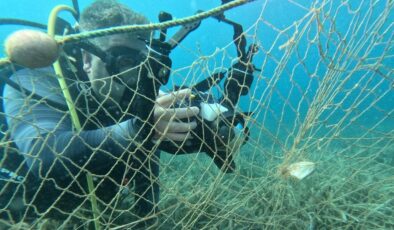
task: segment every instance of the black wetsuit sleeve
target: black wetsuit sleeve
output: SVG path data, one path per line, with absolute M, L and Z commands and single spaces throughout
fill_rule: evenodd
M 4 92 L 4 108 L 12 138 L 15 142 L 21 154 L 23 154 L 30 169 L 37 175 L 41 177 L 49 176 L 59 178 L 74 176 L 84 168 L 93 173 L 102 174 L 106 173 L 111 167 L 122 159 L 133 153 L 137 145 L 133 140 L 137 132 L 134 124 L 133 119 L 129 120 L 110 126 L 94 130 L 90 130 L 77 132 L 73 130 L 72 122 L 68 113 L 60 110 L 49 105 L 43 100 L 37 101 L 30 96 L 7 86 Z M 45 98 L 61 103 L 65 104 L 55 76 L 35 76 L 42 75 L 40 71 L 24 70 L 14 75 L 12 79 L 21 85 Z

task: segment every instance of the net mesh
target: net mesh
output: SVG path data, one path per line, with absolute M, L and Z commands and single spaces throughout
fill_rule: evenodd
M 137 199 L 133 172 L 140 170 L 131 162 L 135 152 L 127 148 L 121 156 L 115 156 L 110 152 L 100 151 L 100 144 L 90 147 L 93 153 L 83 166 L 73 162 L 73 167 L 74 186 L 81 188 L 76 190 L 55 180 L 48 174 L 39 174 L 43 182 L 52 184 L 63 193 L 58 194 L 57 202 L 44 211 L 40 210 L 31 199 L 22 194 L 30 188 L 24 182 L 6 180 L 0 192 L 11 197 L 2 212 L 24 204 L 31 210 L 24 212 L 18 224 L 10 220 L 3 220 L 3 225 L 24 228 L 75 228 L 82 229 L 91 227 L 121 229 L 135 226 L 143 221 L 154 220 L 150 228 L 168 229 L 173 228 L 259 229 L 263 228 L 284 229 L 292 228 L 297 229 L 344 228 L 387 229 L 394 228 L 394 191 L 393 48 L 393 1 L 289 1 L 284 6 L 286 12 L 300 12 L 291 23 L 276 22 L 270 12 L 276 6 L 274 1 L 257 1 L 256 6 L 262 9 L 253 24 L 244 26 L 244 33 L 249 43 L 259 44 L 259 52 L 255 55 L 253 64 L 263 71 L 254 73 L 254 81 L 248 95 L 242 97 L 237 107 L 238 111 L 249 111 L 254 113 L 246 118 L 246 124 L 250 129 L 249 140 L 237 151 L 233 151 L 236 167 L 234 173 L 223 173 L 205 153 L 179 155 L 162 152 L 160 158 L 152 154 L 158 145 L 151 146 L 149 151 L 142 151 L 154 162 L 160 165 L 160 178 L 150 177 L 150 181 L 158 183 L 160 188 L 160 199 L 154 204 L 159 210 L 143 218 L 137 216 L 134 209 Z M 193 63 L 172 69 L 172 85 L 189 86 L 212 74 L 237 62 L 233 44 L 230 40 L 226 45 L 204 55 L 180 44 L 178 49 L 197 57 Z M 11 166 L 9 159 L 20 157 L 19 150 L 11 143 L 18 140 L 9 138 L 13 129 L 3 131 L 1 168 L 6 168 L 19 174 L 32 174 L 31 169 L 26 169 L 26 160 L 21 160 L 22 164 Z M 93 181 L 86 182 L 86 174 L 90 171 L 88 165 L 99 154 L 112 158 L 114 167 L 102 174 L 89 172 Z M 289 165 L 296 162 L 313 162 L 316 168 L 312 174 L 299 181 L 289 176 Z M 23 120 L 33 108 L 45 100 L 35 100 L 29 92 L 25 98 L 26 109 L 22 110 L 19 116 L 12 118 Z M 116 195 L 110 199 L 101 198 L 98 194 L 105 180 L 110 181 L 117 189 Z M 124 173 L 120 180 L 112 178 L 111 172 L 115 170 L 115 165 L 124 165 Z M 223 83 L 215 83 L 208 92 L 213 95 L 224 94 Z M 61 152 L 54 152 L 65 169 L 71 168 Z M 143 141 L 128 137 L 129 146 L 142 146 Z M 62 220 L 52 218 L 49 214 L 54 211 L 64 214 Z M 37 156 L 37 146 L 31 146 L 27 156 Z M 59 121 L 59 125 L 47 130 L 54 134 L 63 127 Z M 60 208 L 63 203 L 75 204 L 72 209 Z M 103 105 L 99 103 L 99 107 L 87 117 L 92 119 Z M 61 120 L 68 120 L 69 113 L 62 111 Z M 41 145 L 46 143 L 50 137 L 42 135 Z M 106 127 L 105 123 L 96 120 L 98 126 Z M 74 203 L 70 197 L 78 197 L 78 202 Z M 114 138 L 109 130 L 107 139 Z M 74 132 L 73 140 L 80 137 Z M 12 101 L 12 97 L 2 99 Z

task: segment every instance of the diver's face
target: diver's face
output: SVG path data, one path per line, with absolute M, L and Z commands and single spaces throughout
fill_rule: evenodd
M 130 89 L 133 90 L 137 82 L 140 68 L 134 66 L 137 64 L 132 60 L 134 55 L 129 55 L 128 59 L 120 61 L 116 72 L 111 75 L 108 71 L 104 62 L 99 58 L 93 54 L 85 53 L 84 56 L 84 69 L 88 76 L 91 83 L 92 87 L 99 99 L 105 102 L 115 103 L 119 103 L 126 89 Z M 147 50 L 144 42 L 137 39 L 129 39 L 119 36 L 110 36 L 105 47 L 99 47 L 103 50 L 109 52 L 114 49 L 126 51 L 129 49 L 137 50 L 147 54 Z M 135 57 L 138 62 L 138 57 Z

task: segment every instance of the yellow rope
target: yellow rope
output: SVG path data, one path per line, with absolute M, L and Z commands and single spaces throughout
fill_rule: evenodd
M 220 6 L 205 12 L 202 12 L 198 14 L 180 19 L 173 20 L 161 23 L 156 23 L 141 25 L 136 25 L 122 26 L 86 32 L 78 34 L 68 35 L 57 39 L 57 42 L 61 44 L 69 42 L 74 42 L 85 39 L 98 37 L 116 34 L 122 33 L 126 33 L 138 31 L 149 31 L 167 28 L 178 26 L 204 19 L 209 17 L 223 12 L 230 9 L 247 3 L 254 0 L 236 0 Z M 55 22 L 58 13 L 63 10 L 67 10 L 75 14 L 76 14 L 75 10 L 65 5 L 61 5 L 53 9 L 50 16 L 49 22 Z M 54 36 L 55 32 L 54 27 L 48 24 L 48 35 Z M 0 61 L 0 67 L 7 64 L 10 64 L 10 60 L 7 58 L 2 58 Z
M 76 109 L 66 82 L 59 60 L 52 64 L 55 70 L 60 87 L 62 91 L 68 107 L 73 125 L 74 128 L 78 131 L 82 130 L 81 126 Z M 98 221 L 99 214 L 96 197 L 94 193 L 94 189 L 93 178 L 89 171 L 86 175 L 86 179 L 88 184 L 90 202 L 92 206 L 93 215 L 94 221 L 93 219 L 95 230 L 100 230 L 100 225 Z M 64 10 L 76 14 L 76 11 L 72 8 L 68 6 L 63 5 L 59 5 L 54 8 L 49 16 L 48 23 L 48 35 L 54 38 L 55 34 L 57 16 L 59 12 Z
M 0 68 L 3 66 L 13 63 L 8 59 L 10 58 L 5 57 L 3 58 L 1 58 L 0 61 Z
M 76 109 L 64 77 L 59 61 L 57 60 L 53 65 L 55 71 L 58 79 L 58 81 L 64 96 L 69 110 L 73 126 L 77 131 L 81 130 L 81 126 Z M 52 37 L 56 36 L 55 35 L 55 32 L 57 16 L 60 11 L 68 11 L 76 15 L 76 11 L 72 8 L 68 6 L 64 5 L 59 5 L 54 8 L 51 12 L 48 21 L 48 35 Z
M 76 34 L 65 36 L 57 40 L 60 43 L 75 42 L 80 40 L 116 34 L 133 32 L 138 31 L 149 31 L 167 28 L 182 25 L 204 19 L 214 15 L 216 15 L 229 9 L 251 2 L 251 0 L 236 0 L 205 12 L 200 13 L 195 15 L 183 18 L 160 23 L 156 23 L 141 25 L 136 25 L 122 26 L 111 28 L 103 29 Z
M 53 37 L 55 36 L 55 32 L 56 26 L 55 24 L 57 19 L 57 15 L 62 11 L 68 11 L 75 15 L 78 13 L 72 8 L 66 5 L 59 5 L 52 9 L 52 10 L 50 13 L 48 21 L 48 25 L 47 32 L 49 36 Z
M 81 131 L 81 126 L 76 109 L 75 104 L 73 101 L 66 82 L 64 76 L 59 60 L 58 60 L 53 64 L 58 80 L 58 81 L 64 96 L 69 110 L 73 126 L 77 131 Z M 94 185 L 92 175 L 88 172 L 86 176 L 89 192 L 89 200 L 90 198 L 93 213 L 95 230 L 100 230 L 99 219 L 99 213 L 96 197 L 94 191 Z M 59 5 L 52 10 L 49 17 L 48 22 L 48 35 L 54 38 L 55 34 L 57 16 L 59 12 L 64 10 L 76 14 L 76 11 L 72 8 L 65 5 Z

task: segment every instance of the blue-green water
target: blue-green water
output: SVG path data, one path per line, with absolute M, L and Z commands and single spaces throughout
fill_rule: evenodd
M 297 31 L 301 33 L 303 27 L 307 25 L 307 20 L 301 20 L 314 6 L 312 1 L 300 1 L 296 4 L 288 1 L 281 0 L 273 2 L 259 0 L 229 11 L 225 14 L 228 18 L 242 24 L 247 32 L 249 43 L 255 42 L 262 48 L 254 59 L 254 64 L 264 69 L 255 80 L 252 91 L 254 95 L 242 98 L 240 106 L 245 110 L 262 105 L 255 102 L 270 96 L 270 103 L 263 106 L 271 108 L 272 113 L 278 114 L 285 113 L 289 122 L 295 120 L 297 115 L 291 108 L 297 106 L 303 94 L 313 98 L 321 81 L 327 73 L 327 65 L 318 67 L 321 56 L 317 46 L 310 46 L 310 39 L 316 35 L 317 26 L 315 22 L 309 27 L 308 32 L 301 36 L 295 52 L 285 61 L 284 69 L 280 71 L 278 63 L 285 56 L 285 50 L 278 49 Z M 339 1 L 328 2 L 322 9 L 330 16 L 329 20 L 323 21 L 323 14 L 320 15 L 322 22 L 322 27 L 325 32 L 318 38 L 328 59 L 334 55 L 337 46 L 342 39 L 358 41 L 364 39 L 368 39 L 365 46 L 354 56 L 346 56 L 344 60 L 336 59 L 336 64 L 340 65 L 347 61 L 346 70 L 350 71 L 358 64 L 361 57 L 367 58 L 382 57 L 380 71 L 387 75 L 393 67 L 392 48 L 384 44 L 392 40 L 392 22 L 394 18 L 392 9 L 389 13 L 388 20 L 382 25 L 374 25 L 376 19 L 380 17 L 387 5 L 387 1 L 379 1 L 373 4 L 369 1 L 356 1 L 348 1 L 346 6 L 341 6 Z M 172 52 L 173 70 L 189 66 L 201 56 L 206 55 L 212 55 L 216 49 L 229 46 L 226 50 L 227 57 L 222 63 L 222 55 L 211 58 L 208 63 L 212 71 L 214 67 L 222 67 L 227 68 L 231 66 L 232 57 L 236 57 L 235 47 L 231 47 L 232 35 L 232 28 L 212 18 L 203 21 L 200 27 L 186 38 L 179 47 Z M 144 14 L 153 22 L 158 22 L 157 14 L 161 11 L 170 12 L 174 18 L 180 18 L 192 15 L 198 10 L 208 10 L 219 5 L 220 1 L 203 0 L 183 1 L 151 1 L 121 1 L 135 10 Z M 56 5 L 63 4 L 71 5 L 72 1 L 29 1 L 25 0 L 13 1 L 1 0 L 0 5 L 0 18 L 20 18 L 46 24 L 50 12 Z M 388 111 L 393 109 L 394 97 L 391 93 L 376 101 L 372 95 L 359 106 L 360 112 L 374 100 L 379 110 Z M 359 118 L 362 123 L 369 123 L 373 125 L 388 114 L 372 109 L 365 115 Z M 343 88 L 351 88 L 366 71 L 361 69 L 353 72 L 351 77 Z M 13 31 L 25 27 L 2 25 L 0 32 L 1 42 Z M 268 94 L 262 90 L 267 88 L 267 81 L 279 74 L 278 81 L 269 87 L 275 87 L 274 94 Z M 370 81 L 363 81 L 359 82 L 361 90 L 363 85 L 367 87 L 375 85 L 380 79 L 379 75 Z M 375 26 L 380 28 L 375 31 L 382 34 L 386 30 L 383 38 L 371 38 L 367 36 Z M 378 86 L 383 92 L 392 86 L 392 76 L 390 80 Z M 298 112 L 301 117 L 305 116 L 309 105 L 302 103 Z M 185 79 L 172 77 L 169 84 L 184 82 Z M 381 126 L 391 130 L 394 126 L 394 122 L 389 121 Z M 68 12 L 60 15 L 74 24 L 73 19 Z M 81 0 L 79 4 L 81 9 L 87 6 L 91 1 Z M 380 42 L 371 50 L 367 50 L 367 45 L 376 42 Z M 357 95 L 357 89 L 348 100 L 350 104 Z M 177 72 L 185 77 L 190 69 Z M 178 29 L 174 28 L 169 30 L 170 36 Z M 344 113 L 338 112 L 335 116 L 341 117 Z M 330 31 L 335 31 L 328 37 L 326 33 Z M 311 78 L 311 73 L 315 73 L 317 78 Z M 298 66 L 302 57 L 302 63 L 305 67 Z M 301 91 L 294 89 L 295 83 Z M 299 22 L 298 27 L 293 26 L 295 22 Z M 289 104 L 283 110 L 282 104 Z M 205 71 L 200 78 L 208 75 Z M 340 77 L 345 78 L 346 72 Z M 351 11 L 359 10 L 356 14 Z M 369 20 L 362 21 L 363 17 Z M 289 99 L 284 99 L 290 94 Z M 264 124 L 268 127 L 272 124 Z M 0 55 L 4 56 L 1 50 Z

